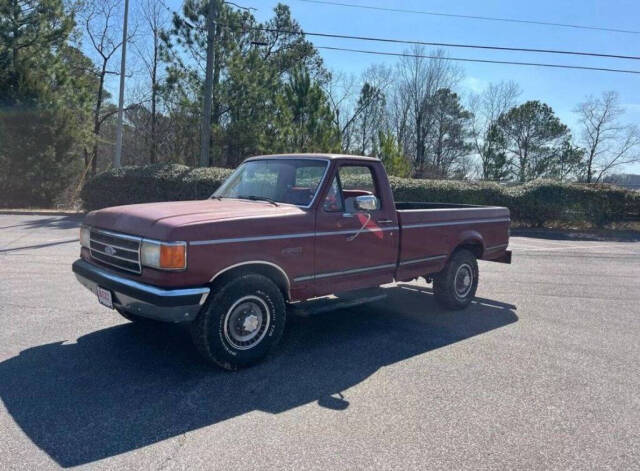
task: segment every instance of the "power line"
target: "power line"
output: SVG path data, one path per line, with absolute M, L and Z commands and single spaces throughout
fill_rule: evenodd
M 402 13 L 409 13 L 436 16 L 469 19 L 488 21 L 517 23 L 524 24 L 530 24 L 559 27 L 578 29 L 603 31 L 630 34 L 640 34 L 640 31 L 615 28 L 560 23 L 518 19 L 512 18 L 490 17 L 485 16 L 454 14 L 441 12 L 405 9 L 385 7 L 380 7 L 369 5 L 354 4 L 323 0 L 296 0 L 301 2 L 337 6 L 355 8 Z
M 314 33 L 299 31 L 293 31 L 259 27 L 251 27 L 247 29 L 270 32 L 347 39 L 360 39 L 370 41 L 443 46 L 493 49 L 532 52 L 543 52 L 559 54 L 568 54 L 588 56 L 611 57 L 625 59 L 640 60 L 639 56 L 628 56 L 571 51 L 518 48 L 506 48 L 495 46 L 484 46 L 465 44 L 459 44 L 413 41 L 343 35 L 326 33 Z M 480 59 L 444 57 L 425 55 L 387 52 L 325 46 L 314 46 L 321 49 L 379 55 L 439 59 L 466 62 L 527 66 L 598 71 L 633 74 L 640 74 L 639 70 L 617 69 L 613 68 L 558 64 Z M 219 26 L 230 27 L 229 25 L 218 23 Z
M 342 34 L 324 33 L 300 31 L 294 31 L 270 28 L 258 27 L 251 27 L 250 29 L 268 32 L 291 34 L 295 34 L 331 38 L 348 39 L 381 42 L 446 47 L 480 49 L 541 53 L 586 56 L 632 60 L 640 60 L 640 56 L 635 56 L 607 53 L 599 53 L 583 51 L 573 51 L 549 49 L 528 48 L 516 47 L 482 45 L 463 43 L 430 42 L 414 40 L 404 40 L 388 38 L 346 35 Z
M 597 71 L 633 74 L 640 74 L 640 70 L 612 69 L 614 68 L 595 67 L 571 65 L 527 62 L 507 61 L 450 57 L 427 55 L 411 54 L 375 51 L 325 46 L 314 46 L 318 49 L 341 51 L 366 54 L 377 55 L 405 57 L 448 60 L 453 61 L 511 65 L 524 66 L 546 67 L 551 68 L 571 69 Z

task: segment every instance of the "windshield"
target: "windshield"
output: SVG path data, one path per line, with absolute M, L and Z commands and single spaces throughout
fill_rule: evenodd
M 223 184 L 211 197 L 218 198 L 234 198 L 264 200 L 301 206 L 307 206 L 311 204 L 321 182 L 328 164 L 327 160 L 296 159 L 251 160 L 241 165 Z

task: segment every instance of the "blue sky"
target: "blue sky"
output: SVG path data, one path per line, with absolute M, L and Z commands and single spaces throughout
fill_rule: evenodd
M 294 18 L 309 32 L 323 32 L 429 41 L 599 52 L 640 56 L 640 35 L 525 24 L 519 24 L 379 11 L 307 3 L 297 0 L 284 0 L 290 7 Z M 575 128 L 576 116 L 571 110 L 589 94 L 597 95 L 606 90 L 616 90 L 626 110 L 624 121 L 640 125 L 640 76 L 602 72 L 466 63 L 462 63 L 465 75 L 460 92 L 481 91 L 488 83 L 509 80 L 517 81 L 523 91 L 521 100 L 538 99 L 550 104 L 563 121 Z M 519 1 L 493 0 L 478 1 L 462 0 L 455 2 L 448 0 L 341 0 L 347 3 L 472 15 L 503 17 L 560 23 L 566 23 L 634 30 L 640 30 L 640 0 L 603 1 L 587 0 L 576 1 L 556 0 Z M 640 70 L 640 61 L 540 54 L 532 54 L 447 48 L 448 55 L 457 57 L 558 63 Z M 398 58 L 322 50 L 321 54 L 328 68 L 356 75 L 374 63 L 395 64 Z M 346 47 L 402 53 L 403 45 L 339 39 L 310 38 L 317 45 Z M 269 19 L 278 0 L 233 0 L 239 5 L 256 8 L 254 15 L 261 21 Z M 181 0 L 169 0 L 168 5 L 173 9 L 180 8 Z M 625 169 L 640 174 L 640 164 Z
M 535 48 L 577 50 L 640 56 L 640 35 L 512 23 L 496 22 L 369 10 L 306 3 L 294 0 L 289 3 L 294 18 L 309 32 L 325 32 L 429 41 L 467 43 Z M 550 104 L 564 122 L 573 127 L 577 123 L 572 109 L 588 95 L 610 90 L 617 90 L 626 109 L 624 121 L 640 124 L 640 75 L 469 63 L 464 63 L 465 78 L 461 86 L 468 91 L 479 91 L 489 83 L 504 80 L 515 80 L 523 90 L 522 99 L 539 99 Z M 607 1 L 601 0 L 562 1 L 539 0 L 534 2 L 494 0 L 477 1 L 463 0 L 455 2 L 440 0 L 343 0 L 347 3 L 472 15 L 530 19 L 539 21 L 600 26 L 622 29 L 639 30 L 640 0 Z M 552 55 L 497 52 L 448 48 L 449 55 L 456 57 L 559 63 L 640 70 L 640 61 Z M 329 68 L 357 74 L 373 63 L 395 63 L 398 59 L 323 50 L 321 54 Z M 314 44 L 396 52 L 403 51 L 403 45 L 388 45 L 383 43 L 313 38 Z M 242 0 L 237 4 L 259 8 L 254 13 L 259 20 L 267 19 L 278 2 L 274 0 Z M 628 169 L 640 174 L 640 164 Z

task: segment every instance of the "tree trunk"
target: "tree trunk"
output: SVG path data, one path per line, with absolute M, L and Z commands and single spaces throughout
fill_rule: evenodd
M 367 124 L 366 113 L 363 118 L 362 133 L 361 150 L 360 155 L 365 155 L 366 149 L 366 144 L 367 136 L 366 138 Z
M 519 180 L 520 183 L 525 183 L 526 181 L 526 164 L 527 162 L 526 153 L 520 155 L 520 159 Z
M 416 119 L 416 160 L 418 172 L 422 173 L 423 169 L 424 157 L 425 152 L 422 131 L 422 117 L 419 115 Z
M 155 164 L 157 160 L 157 142 L 156 129 L 157 119 L 156 112 L 157 90 L 157 76 L 158 54 L 158 35 L 157 30 L 154 30 L 154 52 L 152 70 L 152 85 L 151 108 L 151 141 L 150 156 L 149 160 L 151 164 Z
M 221 35 L 222 28 L 216 27 L 215 30 L 215 44 L 218 45 L 214 51 L 213 83 L 212 84 L 212 111 L 211 124 L 218 127 L 220 120 L 220 100 L 218 95 L 218 91 L 222 66 L 221 48 L 219 45 L 221 42 Z M 209 166 L 215 166 L 215 152 L 212 148 L 213 139 L 211 137 L 209 157 Z M 213 132 L 209 135 L 212 136 Z
M 19 11 L 19 7 L 16 0 L 13 5 L 13 11 L 14 15 L 12 19 L 14 24 L 13 33 L 13 41 L 12 56 L 14 73 L 17 73 L 18 48 L 17 45 L 18 45 L 19 31 L 18 25 Z
M 587 167 L 586 183 L 591 183 L 592 181 L 593 170 L 592 167 L 592 157 L 590 156 Z
M 97 171 L 98 143 L 101 125 L 100 120 L 100 116 L 103 93 L 103 88 L 107 62 L 104 60 L 99 78 L 99 85 L 96 104 L 94 112 L 94 127 L 93 131 L 94 137 L 94 141 L 91 159 L 91 175 L 95 176 Z

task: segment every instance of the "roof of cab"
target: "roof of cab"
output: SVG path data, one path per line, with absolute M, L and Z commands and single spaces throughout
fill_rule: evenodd
M 318 159 L 318 158 L 331 160 L 342 159 L 373 161 L 379 162 L 378 158 L 363 156 L 343 154 L 313 153 L 293 153 L 291 154 L 281 154 L 265 155 L 253 156 L 246 159 L 246 161 L 255 160 L 279 158 L 292 159 Z

